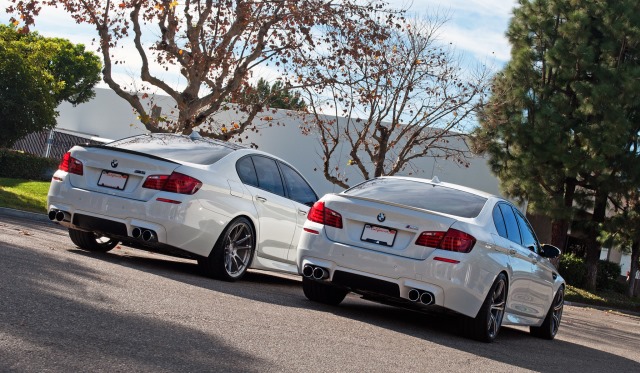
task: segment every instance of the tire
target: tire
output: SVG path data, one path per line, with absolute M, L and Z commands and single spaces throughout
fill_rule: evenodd
M 109 237 L 97 235 L 96 233 L 77 230 L 69 228 L 69 236 L 72 242 L 81 249 L 92 252 L 107 252 L 114 248 L 118 243 L 120 242 Z
M 198 263 L 204 275 L 218 279 L 231 282 L 239 280 L 245 275 L 247 270 L 250 266 L 255 248 L 255 233 L 252 225 L 250 221 L 243 216 L 232 221 L 225 229 L 208 257 L 199 259 Z
M 475 318 L 465 317 L 463 324 L 465 334 L 469 337 L 476 340 L 489 343 L 494 341 L 498 334 L 501 326 L 505 310 L 506 301 L 508 292 L 507 279 L 504 273 L 500 273 L 497 277 L 490 289 L 485 300 L 482 305 L 480 310 Z
M 341 303 L 347 295 L 349 291 L 329 284 L 303 277 L 302 282 L 304 294 L 309 300 L 320 303 L 335 306 Z
M 553 340 L 557 334 L 561 321 L 563 311 L 564 299 L 564 287 L 561 287 L 558 291 L 543 322 L 540 327 L 530 327 L 530 332 L 532 335 L 542 339 Z

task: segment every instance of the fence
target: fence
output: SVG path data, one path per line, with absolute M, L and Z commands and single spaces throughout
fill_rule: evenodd
M 48 158 L 59 159 L 72 147 L 76 145 L 92 144 L 92 145 L 105 143 L 102 141 L 98 141 L 90 137 L 75 135 L 55 130 L 51 130 L 31 133 L 15 143 L 13 149 Z

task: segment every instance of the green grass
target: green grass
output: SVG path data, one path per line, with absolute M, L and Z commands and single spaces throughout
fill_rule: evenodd
M 50 182 L 24 180 L 20 179 L 0 178 L 0 207 L 10 208 L 15 209 L 39 213 L 45 213 L 47 209 L 46 203 Z
M 629 298 L 619 293 L 612 291 L 598 291 L 594 293 L 568 285 L 567 286 L 565 300 L 567 301 L 592 305 L 636 312 L 640 312 L 640 298 L 637 297 Z

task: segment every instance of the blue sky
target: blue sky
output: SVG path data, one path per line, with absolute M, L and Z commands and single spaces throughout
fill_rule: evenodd
M 449 20 L 442 29 L 439 37 L 443 43 L 451 43 L 467 62 L 472 64 L 477 62 L 498 68 L 508 60 L 510 50 L 509 45 L 504 35 L 513 9 L 518 4 L 516 0 L 387 0 L 393 8 L 409 8 L 409 15 L 421 16 L 438 11 L 448 14 Z M 83 43 L 91 50 L 95 49 L 91 45 L 96 33 L 95 29 L 86 25 L 78 25 L 61 10 L 53 9 L 44 9 L 36 20 L 36 25 L 33 29 L 46 36 L 63 37 L 75 43 Z M 132 80 L 131 76 L 136 76 L 139 66 L 136 62 L 122 67 L 118 67 L 117 74 L 123 79 Z M 0 0 L 0 22 L 7 23 L 10 17 L 4 10 L 8 6 L 9 0 Z M 134 49 L 120 51 L 126 61 L 137 61 Z M 266 70 L 258 71 L 258 75 L 262 75 L 269 79 L 270 72 Z M 158 67 L 155 72 L 161 74 L 175 75 L 164 71 Z

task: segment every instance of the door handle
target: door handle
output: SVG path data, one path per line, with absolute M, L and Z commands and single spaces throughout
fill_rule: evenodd
M 516 249 L 509 249 L 509 255 L 514 256 L 516 255 L 517 251 Z
M 254 197 L 257 198 L 255 199 L 261 202 L 267 202 L 267 199 L 263 197 L 259 196 Z
M 307 211 L 302 210 L 298 210 L 299 215 L 304 216 L 308 215 L 307 214 Z

